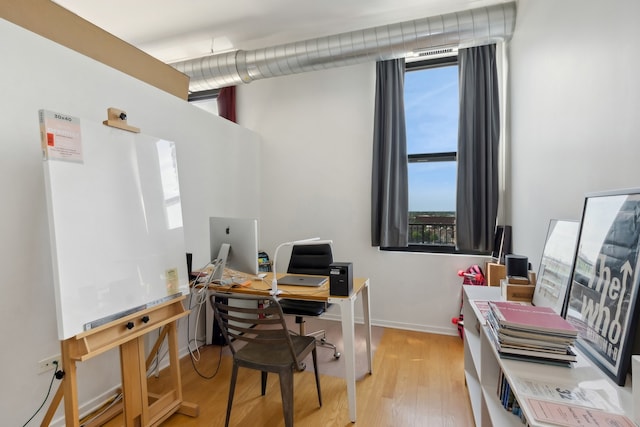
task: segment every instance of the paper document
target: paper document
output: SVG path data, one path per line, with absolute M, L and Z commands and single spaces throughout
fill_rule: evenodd
M 596 409 L 570 405 L 529 398 L 528 397 L 527 402 L 536 421 L 567 427 L 635 427 L 635 424 L 627 417 L 621 414 L 611 413 Z

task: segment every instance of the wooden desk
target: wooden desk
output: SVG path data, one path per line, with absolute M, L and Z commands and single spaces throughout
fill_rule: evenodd
M 370 312 L 369 289 L 369 278 L 354 278 L 353 291 L 349 297 L 331 296 L 329 292 L 329 282 L 318 288 L 301 286 L 292 286 L 278 285 L 278 289 L 282 291 L 281 298 L 305 300 L 322 301 L 334 304 L 340 308 L 343 342 L 344 346 L 341 357 L 345 362 L 349 412 L 351 422 L 356 422 L 356 388 L 355 365 L 355 300 L 361 295 L 364 320 L 367 353 L 368 373 L 372 374 L 372 358 Z M 227 286 L 215 286 L 216 290 L 259 295 L 268 295 L 271 288 L 272 273 L 268 273 L 264 280 L 253 280 L 250 286 L 234 288 Z M 278 273 L 278 278 L 286 275 Z

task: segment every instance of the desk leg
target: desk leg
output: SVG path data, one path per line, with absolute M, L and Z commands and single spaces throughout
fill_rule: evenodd
M 342 358 L 345 363 L 346 381 L 348 397 L 349 413 L 350 419 L 352 423 L 356 423 L 356 391 L 355 368 L 355 340 L 354 307 L 354 301 L 355 297 L 336 299 L 341 311 L 341 317 L 343 341 L 344 346 Z
M 362 302 L 364 319 L 364 323 L 366 343 L 367 354 L 368 370 L 369 374 L 372 374 L 372 362 L 373 358 L 371 340 L 372 342 L 371 334 L 370 311 L 369 288 L 369 282 L 367 281 L 361 292 L 362 296 Z

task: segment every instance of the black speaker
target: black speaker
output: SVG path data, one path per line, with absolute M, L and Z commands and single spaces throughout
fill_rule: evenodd
M 513 276 L 528 277 L 528 258 L 525 256 L 510 254 L 505 256 L 506 276 Z
M 349 296 L 353 289 L 353 267 L 351 262 L 335 262 L 330 265 L 330 295 L 337 296 Z

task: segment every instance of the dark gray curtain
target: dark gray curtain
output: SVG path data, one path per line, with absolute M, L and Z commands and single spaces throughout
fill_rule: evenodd
M 394 60 L 378 62 L 376 68 L 376 85 L 372 176 L 372 205 L 371 230 L 372 246 L 389 247 L 408 247 L 408 183 L 406 138 L 404 104 L 404 82 L 405 62 L 403 58 Z
M 460 106 L 458 148 L 458 165 L 456 219 L 456 240 L 458 251 L 488 251 L 492 249 L 498 205 L 498 155 L 500 131 L 498 82 L 497 78 L 495 44 L 459 50 L 459 78 Z

